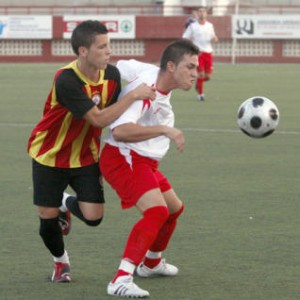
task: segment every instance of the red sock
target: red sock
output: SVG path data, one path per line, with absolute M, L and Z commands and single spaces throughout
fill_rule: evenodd
M 204 90 L 204 79 L 199 77 L 198 77 L 196 83 L 196 89 L 199 95 L 203 94 Z
M 165 250 L 175 229 L 177 222 L 178 217 L 180 216 L 184 209 L 184 208 L 183 204 L 182 206 L 176 213 L 169 215 L 168 219 L 167 220 L 164 224 L 159 231 L 155 240 L 149 249 L 150 251 L 155 252 L 161 252 Z M 144 263 L 147 267 L 149 265 L 144 262 Z
M 112 281 L 112 283 L 114 283 L 118 277 L 122 276 L 133 275 L 121 269 L 120 268 L 117 272 L 117 273 Z
M 152 269 L 158 265 L 161 261 L 161 258 L 157 258 L 155 259 L 149 258 L 146 256 L 144 260 L 143 264 L 149 268 Z
M 160 229 L 167 220 L 169 215 L 167 207 L 161 206 L 156 206 L 158 207 L 153 207 L 145 211 L 142 219 L 135 224 L 128 238 L 124 253 L 122 258 L 131 262 L 137 266 L 141 262 L 150 246 L 156 238 L 157 235 Z

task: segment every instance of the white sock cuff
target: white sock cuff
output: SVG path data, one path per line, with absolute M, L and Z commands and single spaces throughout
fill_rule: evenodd
M 120 269 L 130 274 L 133 274 L 136 267 L 134 264 L 125 259 L 122 259 L 120 264 L 119 269 Z
M 54 262 L 69 263 L 69 257 L 67 251 L 65 250 L 64 254 L 60 257 L 54 257 L 53 255 L 54 261 Z
M 148 250 L 146 254 L 146 257 L 152 259 L 157 259 L 162 257 L 162 252 L 153 252 L 149 250 Z

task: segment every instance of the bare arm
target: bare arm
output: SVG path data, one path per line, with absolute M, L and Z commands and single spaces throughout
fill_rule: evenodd
M 212 38 L 211 42 L 216 43 L 219 41 L 218 37 L 216 35 Z
M 120 116 L 134 101 L 139 100 L 146 99 L 155 100 L 155 87 L 150 87 L 145 84 L 142 84 L 127 94 L 117 102 L 114 104 L 101 110 L 100 110 L 95 106 L 91 109 L 84 115 L 84 119 L 88 121 L 92 125 L 99 128 L 103 128 L 107 126 Z
M 181 152 L 183 151 L 185 141 L 183 134 L 179 129 L 162 125 L 152 126 L 142 126 L 137 124 L 131 123 L 127 123 L 118 126 L 114 128 L 112 133 L 115 140 L 121 142 L 138 142 L 164 135 L 174 141 L 177 145 L 177 149 Z

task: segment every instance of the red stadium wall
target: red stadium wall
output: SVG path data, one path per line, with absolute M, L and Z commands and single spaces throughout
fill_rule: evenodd
M 134 58 L 145 61 L 154 62 L 159 61 L 161 52 L 165 46 L 176 38 L 180 38 L 183 32 L 183 27 L 186 17 L 184 16 L 168 16 L 164 17 L 160 16 L 136 16 L 136 41 L 143 41 L 144 49 L 144 54 Z M 41 55 L 32 56 L 12 55 L 0 55 L 0 62 L 63 62 L 74 58 L 74 56 L 54 55 L 52 52 L 52 41 L 63 41 L 63 20 L 62 16 L 53 16 L 53 40 L 43 40 Z M 231 34 L 231 16 L 211 16 L 210 21 L 214 24 L 216 32 L 220 41 L 217 46 L 221 48 L 220 51 L 215 51 L 215 62 L 232 62 L 231 52 L 228 50 L 231 46 L 232 41 Z M 240 55 L 235 57 L 235 62 L 255 62 L 278 63 L 300 63 L 300 56 L 283 56 L 283 46 L 286 40 L 268 40 L 269 44 L 272 48 L 272 55 L 266 56 L 262 56 Z M 133 58 L 129 55 L 127 56 L 113 56 L 112 59 L 115 60 L 122 58 Z M 227 52 L 222 51 L 222 44 L 227 44 Z
M 159 55 L 166 45 L 175 39 L 179 38 L 182 36 L 184 28 L 185 17 L 137 17 L 137 26 L 136 35 L 138 39 L 144 39 L 146 47 L 146 52 L 145 59 L 152 61 L 159 61 Z M 217 34 L 220 40 L 225 39 L 230 39 L 231 33 L 231 17 L 211 17 L 210 21 L 214 23 Z

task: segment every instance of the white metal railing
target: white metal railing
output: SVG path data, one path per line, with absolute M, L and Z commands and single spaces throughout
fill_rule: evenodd
M 37 5 L 33 6 L 17 5 L 13 6 L 7 5 L 0 5 L 0 15 L 22 15 L 26 14 L 37 15 L 48 15 L 59 16 L 67 14 L 78 15 L 89 15 L 106 14 L 117 15 L 122 14 L 145 15 L 155 15 L 164 16 L 162 15 L 184 16 L 188 15 L 193 6 L 172 5 L 115 5 L 111 6 L 107 5 L 76 5 L 72 6 L 64 5 Z M 300 14 L 300 2 L 299 5 L 271 5 L 239 4 L 239 14 Z M 212 15 L 231 15 L 235 13 L 236 4 L 231 4 L 229 5 L 213 5 L 209 10 Z

